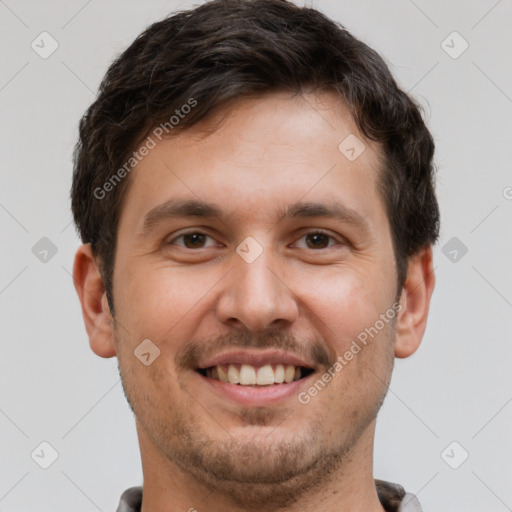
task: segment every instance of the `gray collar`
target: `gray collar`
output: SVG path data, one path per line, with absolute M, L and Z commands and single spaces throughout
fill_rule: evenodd
M 422 512 L 422 509 L 415 495 L 405 492 L 402 486 L 381 480 L 375 480 L 376 487 L 379 498 L 386 512 Z M 140 512 L 142 501 L 143 488 L 141 486 L 128 488 L 122 495 L 116 512 Z

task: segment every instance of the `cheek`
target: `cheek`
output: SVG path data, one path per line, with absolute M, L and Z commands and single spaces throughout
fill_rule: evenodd
M 389 284 L 380 279 L 376 279 L 374 273 L 352 268 L 344 268 L 335 270 L 315 278 L 310 276 L 306 281 L 303 277 L 296 280 L 303 283 L 300 287 L 302 297 L 310 316 L 310 321 L 314 322 L 319 319 L 318 329 L 330 343 L 337 353 L 344 351 L 351 342 L 365 329 L 373 325 L 379 317 L 391 305 Z
M 216 285 L 224 273 L 210 270 L 172 268 L 168 266 L 140 265 L 140 271 L 125 272 L 126 278 L 115 283 L 116 316 L 121 326 L 126 327 L 127 335 L 135 345 L 147 338 L 155 341 L 162 350 L 178 351 L 181 340 L 188 340 L 200 323 L 198 315 L 202 315 L 211 305 L 211 301 Z
M 184 411 L 188 410 L 191 405 L 186 403 L 186 396 L 180 390 L 171 368 L 167 367 L 165 353 L 151 364 L 146 366 L 134 357 L 131 350 L 123 346 L 122 350 L 123 354 L 118 357 L 124 393 L 139 422 L 141 422 L 148 431 L 168 428 L 168 421 L 161 419 L 172 417 L 177 421 L 184 416 Z M 122 346 L 127 341 L 123 335 L 119 334 Z

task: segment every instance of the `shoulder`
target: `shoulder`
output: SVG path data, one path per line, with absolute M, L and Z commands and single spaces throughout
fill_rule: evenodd
M 136 487 L 132 487 L 123 492 L 121 496 L 119 504 L 116 512 L 140 512 L 142 500 L 142 489 L 141 485 Z
M 415 495 L 410 493 L 407 493 L 401 485 L 376 479 L 375 483 L 378 495 L 381 503 L 387 512 L 422 512 L 421 506 Z

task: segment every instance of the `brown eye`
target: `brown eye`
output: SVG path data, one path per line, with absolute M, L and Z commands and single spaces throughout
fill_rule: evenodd
M 297 242 L 293 245 L 302 249 L 320 250 L 327 249 L 331 248 L 337 245 L 341 245 L 342 246 L 346 245 L 343 238 L 338 238 L 326 232 L 320 231 L 310 231 L 299 238 Z
M 176 245 L 183 248 L 188 249 L 200 249 L 215 246 L 215 241 L 210 236 L 200 232 L 190 232 L 178 236 L 169 242 L 169 245 Z M 212 240 L 207 246 L 207 239 Z M 177 242 L 181 240 L 181 243 Z
M 307 244 L 308 248 L 315 249 L 321 249 L 329 247 L 329 239 L 333 238 L 323 233 L 311 233 L 306 235 Z
M 191 234 L 183 235 L 184 245 L 188 248 L 196 248 L 201 247 L 204 243 L 206 237 L 207 236 L 199 233 L 193 233 Z

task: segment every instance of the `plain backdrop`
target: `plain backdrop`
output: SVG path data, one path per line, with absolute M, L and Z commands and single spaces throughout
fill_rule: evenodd
M 383 55 L 401 85 L 421 102 L 437 145 L 438 193 L 442 215 L 442 235 L 434 254 L 437 279 L 427 331 L 421 349 L 410 359 L 397 361 L 390 392 L 379 417 L 375 451 L 375 477 L 400 483 L 418 496 L 426 512 L 512 510 L 512 379 L 511 375 L 512 253 L 512 72 L 510 56 L 512 45 L 512 1 L 319 0 L 308 3 L 333 17 Z M 149 24 L 178 9 L 196 5 L 191 2 L 161 1 L 47 1 L 1 0 L 0 5 L 0 38 L 2 50 L 0 89 L 1 122 L 0 259 L 1 356 L 0 365 L 0 511 L 7 512 L 115 511 L 122 490 L 143 481 L 133 418 L 122 392 L 115 359 L 103 360 L 90 351 L 70 273 L 78 240 L 71 222 L 69 195 L 72 168 L 71 157 L 79 119 L 94 98 L 97 87 L 110 62 Z M 51 50 L 52 40 L 40 33 L 47 32 L 59 47 L 44 59 L 30 45 L 45 36 L 45 51 Z M 54 449 L 59 456 L 47 470 L 40 467 L 42 456 L 51 457 Z

